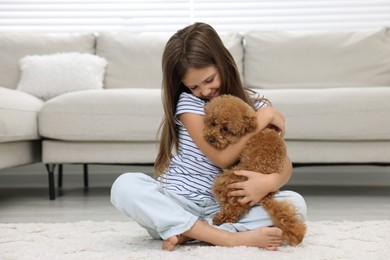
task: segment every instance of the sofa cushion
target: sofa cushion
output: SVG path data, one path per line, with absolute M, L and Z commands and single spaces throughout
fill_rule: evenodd
M 244 35 L 245 49 L 245 82 L 248 87 L 257 88 L 311 88 L 385 86 L 390 86 L 390 28 L 385 28 L 380 30 L 372 31 L 336 32 L 300 33 L 266 32 L 251 31 Z
M 156 133 L 163 116 L 161 100 L 161 89 L 110 89 L 108 90 L 97 90 L 79 91 L 65 94 L 54 98 L 46 102 L 39 114 L 39 124 L 40 134 L 44 137 L 61 140 L 76 141 L 157 141 Z
M 36 55 L 51 54 L 59 52 L 71 52 L 94 53 L 95 37 L 93 34 L 53 34 L 39 33 L 17 32 L 0 32 L 0 86 L 15 89 L 20 77 L 19 64 L 19 60 L 26 55 Z
M 106 88 L 161 88 L 162 80 L 162 71 L 161 67 L 163 51 L 170 35 L 149 35 L 120 32 L 100 32 L 97 38 L 96 54 L 107 59 L 108 63 L 104 86 Z M 242 73 L 243 59 L 242 36 L 236 33 L 220 35 L 222 40 L 233 56 L 241 73 Z
M 26 140 L 34 140 L 39 139 L 37 119 L 39 111 L 43 105 L 43 101 L 27 93 L 11 89 L 0 87 L 0 142 L 8 142 Z
M 153 163 L 157 155 L 158 147 L 158 142 L 154 142 L 110 141 L 63 141 L 47 139 L 42 141 L 42 161 L 45 163 L 95 163 L 102 164 L 106 163 L 111 164 Z
M 388 103 L 390 99 L 390 87 L 373 87 L 369 88 L 350 88 L 306 89 L 282 89 L 274 90 L 264 89 L 259 91 L 269 98 L 275 107 L 282 112 L 286 119 L 286 140 L 303 140 L 308 141 L 316 140 L 349 141 L 376 140 L 381 141 L 386 140 L 390 140 L 390 122 L 389 118 L 390 110 Z
M 18 141 L 12 142 L 0 143 L 0 169 L 7 168 L 29 164 L 36 163 L 41 161 L 41 140 L 35 140 L 31 141 Z
M 34 95 L 44 100 L 47 100 L 59 95 L 66 93 L 80 90 L 99 89 L 103 89 L 103 80 L 107 61 L 103 58 L 87 53 L 59 53 L 48 55 L 29 55 L 20 60 L 21 76 L 17 89 Z

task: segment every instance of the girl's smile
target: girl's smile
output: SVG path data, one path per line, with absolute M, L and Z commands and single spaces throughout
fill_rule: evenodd
M 217 68 L 214 66 L 210 66 L 202 68 L 189 68 L 184 77 L 182 81 L 185 86 L 190 90 L 192 94 L 198 97 L 203 99 L 210 100 L 218 96 L 219 95 L 220 85 L 221 82 Z

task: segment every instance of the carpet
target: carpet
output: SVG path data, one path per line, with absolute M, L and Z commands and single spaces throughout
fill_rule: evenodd
M 316 222 L 308 222 L 308 232 L 303 244 L 297 247 L 283 246 L 276 251 L 268 251 L 256 248 L 242 247 L 228 248 L 211 246 L 203 243 L 193 243 L 178 247 L 174 252 L 166 252 L 161 250 L 161 241 L 151 239 L 146 232 L 134 222 L 94 222 L 90 221 L 70 223 L 44 223 L 0 224 L 0 259 L 108 259 L 112 260 L 123 259 L 152 259 L 165 260 L 208 259 L 212 260 L 227 259 L 298 259 L 302 260 L 331 259 L 338 259 L 381 260 L 390 259 L 390 220 L 388 221 L 337 222 L 328 221 Z

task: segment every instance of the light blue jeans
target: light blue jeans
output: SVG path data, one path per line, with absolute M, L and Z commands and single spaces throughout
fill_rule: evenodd
M 144 173 L 125 173 L 118 177 L 115 181 L 111 189 L 111 203 L 120 211 L 134 219 L 137 223 L 147 230 L 150 235 L 156 239 L 166 239 L 174 235 L 179 235 L 190 229 L 198 219 L 206 221 L 211 225 L 214 215 L 218 212 L 220 208 L 219 204 L 212 200 L 207 200 L 200 203 L 196 203 L 172 192 L 168 192 L 163 190 L 160 183 Z M 249 212 L 236 223 L 226 223 L 216 228 L 218 228 L 232 232 L 247 231 L 263 226 L 271 226 L 272 223 L 267 212 L 261 206 L 254 206 Z M 289 200 L 297 207 L 298 211 L 305 220 L 306 216 L 306 204 L 302 196 L 295 192 L 289 191 L 281 191 L 276 194 L 275 198 L 279 200 Z

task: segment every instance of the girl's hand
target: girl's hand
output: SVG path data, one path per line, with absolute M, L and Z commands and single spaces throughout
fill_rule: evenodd
M 266 127 L 270 125 L 275 128 L 280 133 L 283 138 L 285 134 L 285 119 L 284 117 L 279 111 L 272 107 L 263 107 L 265 108 L 260 108 L 256 113 L 258 125 L 258 129 L 256 130 L 260 131 Z
M 248 178 L 246 181 L 230 184 L 227 188 L 233 190 L 227 196 L 232 196 L 243 197 L 238 200 L 241 204 L 249 203 L 250 207 L 256 204 L 264 197 L 269 193 L 273 191 L 271 186 L 273 186 L 271 182 L 274 174 L 263 174 L 255 172 L 243 170 L 233 172 L 237 175 L 244 176 Z

